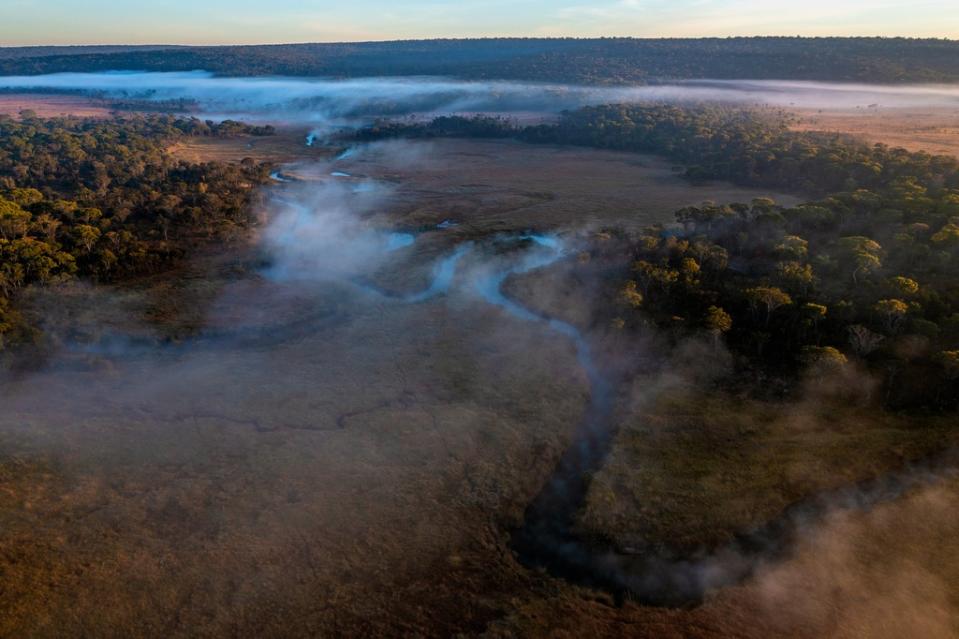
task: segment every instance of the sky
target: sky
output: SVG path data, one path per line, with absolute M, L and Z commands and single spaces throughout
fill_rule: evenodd
M 457 0 L 442 2 L 435 0 L 342 0 L 147 0 L 0 0 L 0 46 L 47 44 L 213 44 L 353 41 L 448 37 L 509 36 L 607 36 L 674 37 L 758 35 L 868 35 L 959 38 L 959 7 L 956 0 Z

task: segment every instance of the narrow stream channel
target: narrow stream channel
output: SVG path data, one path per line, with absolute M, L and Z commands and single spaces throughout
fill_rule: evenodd
M 802 500 L 765 525 L 743 533 L 721 548 L 678 551 L 651 546 L 623 552 L 607 539 L 585 538 L 576 531 L 577 516 L 584 507 L 592 476 L 602 468 L 617 430 L 612 418 L 616 383 L 595 359 L 588 338 L 573 325 L 527 307 L 503 292 L 507 278 L 554 264 L 569 255 L 563 240 L 555 236 L 537 232 L 495 237 L 494 242 L 516 242 L 526 244 L 505 259 L 491 261 L 475 271 L 469 283 L 483 300 L 519 320 L 538 323 L 571 341 L 590 385 L 590 400 L 570 444 L 547 481 L 526 508 L 523 525 L 511 532 L 511 546 L 521 564 L 578 584 L 610 591 L 620 600 L 628 598 L 650 605 L 681 607 L 699 604 L 709 591 L 740 582 L 765 563 L 782 558 L 800 535 L 834 509 L 866 509 L 899 496 L 909 489 L 934 483 L 959 466 L 959 453 L 953 450 L 875 479 Z M 429 284 L 420 291 L 405 293 L 390 292 L 361 277 L 353 278 L 353 284 L 372 294 L 406 303 L 421 303 L 447 293 L 453 285 L 459 263 L 475 248 L 474 242 L 463 242 L 434 264 Z M 416 234 L 400 232 L 382 234 L 383 251 L 395 251 L 416 243 Z M 439 224 L 435 228 L 441 231 L 454 225 Z
M 503 293 L 503 284 L 509 277 L 546 267 L 564 258 L 567 253 L 561 240 L 551 235 L 521 234 L 510 239 L 530 243 L 524 254 L 505 267 L 486 272 L 472 283 L 482 299 L 522 321 L 538 322 L 572 341 L 590 386 L 590 400 L 575 435 L 547 482 L 526 508 L 523 525 L 511 533 L 511 545 L 519 561 L 528 567 L 545 569 L 551 575 L 576 583 L 609 591 L 620 600 L 628 598 L 648 605 L 683 607 L 700 604 L 709 591 L 742 582 L 764 563 L 783 559 L 798 537 L 834 510 L 864 510 L 901 496 L 904 492 L 939 481 L 959 467 L 959 451 L 950 450 L 880 477 L 809 497 L 786 509 L 781 515 L 754 530 L 744 532 L 720 548 L 678 552 L 649 546 L 629 553 L 618 551 L 609 540 L 584 538 L 576 532 L 576 518 L 584 505 L 592 476 L 601 469 L 616 433 L 612 418 L 615 385 L 594 359 L 588 339 L 573 325 L 532 310 Z M 462 245 L 440 263 L 433 284 L 422 293 L 405 297 L 407 301 L 422 301 L 449 289 L 457 262 L 472 245 Z

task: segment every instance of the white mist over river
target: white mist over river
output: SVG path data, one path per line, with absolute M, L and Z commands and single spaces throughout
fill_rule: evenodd
M 218 77 L 204 71 L 164 73 L 121 71 L 100 73 L 68 73 L 34 76 L 0 76 L 0 89 L 8 91 L 48 91 L 81 92 L 110 98 L 155 101 L 192 100 L 201 112 L 215 118 L 238 118 L 334 125 L 365 117 L 484 112 L 511 113 L 551 113 L 592 104 L 654 102 L 712 102 L 806 108 L 907 107 L 959 107 L 959 85 L 875 85 L 792 81 L 700 80 L 639 86 L 603 87 L 498 81 L 484 82 L 431 77 L 340 79 L 269 77 Z

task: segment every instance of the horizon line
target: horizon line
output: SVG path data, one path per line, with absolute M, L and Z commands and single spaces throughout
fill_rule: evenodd
M 0 44 L 0 49 L 8 49 L 94 47 L 134 47 L 189 48 L 250 47 L 325 45 L 349 45 L 457 41 L 529 40 L 548 41 L 592 41 L 615 40 L 650 41 L 683 41 L 769 39 L 818 40 L 904 40 L 946 42 L 959 42 L 959 37 L 939 36 L 877 35 L 742 35 L 720 36 L 629 36 L 618 35 L 596 36 L 495 36 L 451 36 L 424 38 L 397 38 L 352 40 L 245 42 L 221 43 L 97 42 L 14 44 Z

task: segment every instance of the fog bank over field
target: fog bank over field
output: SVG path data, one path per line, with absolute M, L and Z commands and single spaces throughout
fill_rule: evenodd
M 557 84 L 469 81 L 431 77 L 375 78 L 341 80 L 270 77 L 239 78 L 219 77 L 203 71 L 159 73 L 123 72 L 91 73 L 67 73 L 38 76 L 0 76 L 0 90 L 87 92 L 111 98 L 157 101 L 192 100 L 203 113 L 211 116 L 309 123 L 321 123 L 367 116 L 394 116 L 467 112 L 555 112 L 592 104 L 648 102 L 718 102 L 749 105 L 791 106 L 808 108 L 905 107 L 959 108 L 959 85 L 874 85 L 793 81 L 701 80 L 632 87 L 593 87 Z

